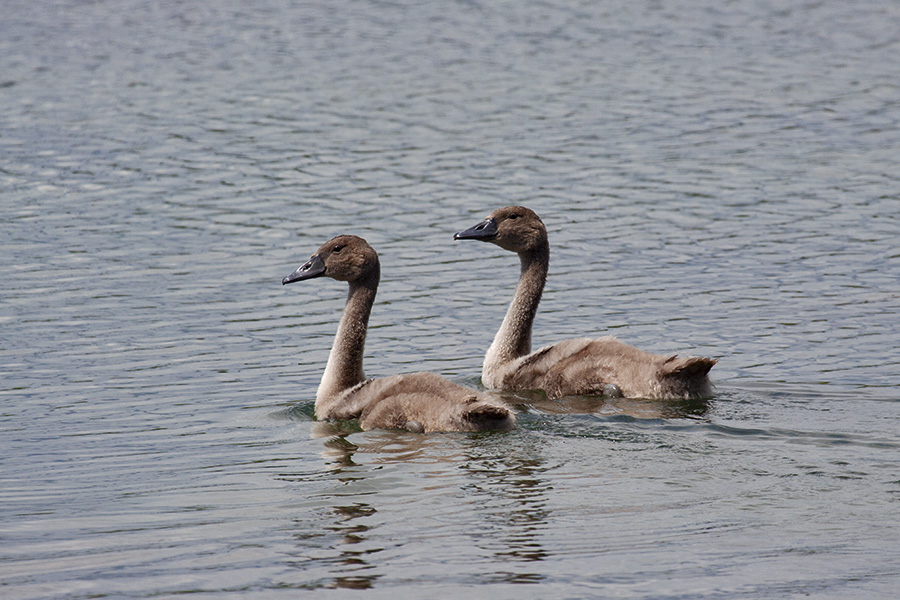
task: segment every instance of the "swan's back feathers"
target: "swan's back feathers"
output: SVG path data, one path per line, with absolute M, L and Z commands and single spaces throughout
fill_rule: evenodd
M 508 430 L 515 429 L 515 417 L 509 408 L 487 396 L 453 383 L 433 373 L 421 372 L 375 379 L 351 389 L 342 396 L 341 404 L 364 407 L 358 415 L 361 428 L 365 430 L 376 429 L 407 429 L 420 432 L 453 431 Z
M 706 374 L 716 361 L 705 358 L 666 356 L 645 352 L 622 342 L 611 336 L 597 338 L 574 338 L 544 348 L 506 364 L 496 371 L 485 375 L 489 386 L 515 390 L 544 390 L 550 398 L 572 395 L 603 395 L 614 389 L 626 397 L 661 398 L 690 398 L 709 395 L 711 388 Z
M 322 419 L 352 420 L 358 418 L 370 401 L 371 395 L 363 389 L 377 381 L 376 379 L 367 379 L 335 395 L 318 395 L 316 402 L 315 413 L 317 418 Z

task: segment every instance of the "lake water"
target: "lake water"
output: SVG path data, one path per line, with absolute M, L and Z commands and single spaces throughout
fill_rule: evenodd
M 0 597 L 17 599 L 370 597 L 375 598 L 894 598 L 900 588 L 900 66 L 900 6 L 891 0 L 810 3 L 681 1 L 543 2 L 300 2 L 284 0 L 193 2 L 35 0 L 5 4 L 0 39 Z M 478 387 L 482 359 L 513 292 L 519 261 L 496 247 L 450 239 L 500 205 L 525 204 L 541 214 L 551 235 L 551 274 L 534 330 L 535 347 L 573 336 L 613 334 L 645 350 L 714 356 L 717 395 L 706 403 L 519 399 L 519 429 L 509 433 L 420 435 L 342 427 L 313 420 L 313 401 L 347 290 L 328 279 L 282 287 L 279 281 L 333 234 L 354 233 L 366 237 L 381 254 L 383 275 L 366 349 L 368 376 L 429 369 L 467 386 Z

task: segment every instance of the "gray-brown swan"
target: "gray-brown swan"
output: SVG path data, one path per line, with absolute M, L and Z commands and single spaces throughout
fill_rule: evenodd
M 509 408 L 483 394 L 453 383 L 435 374 L 422 372 L 366 380 L 363 370 L 363 357 L 369 317 L 380 279 L 380 265 L 377 253 L 363 238 L 350 235 L 342 235 L 325 242 L 308 261 L 282 280 L 284 284 L 325 276 L 350 283 L 348 297 L 323 376 L 316 395 L 315 412 L 317 418 L 346 420 L 358 418 L 361 429 L 406 429 L 413 432 L 507 430 L 515 428 L 515 417 Z
M 521 262 L 521 273 L 513 299 L 483 363 L 482 381 L 486 387 L 513 391 L 542 390 L 551 398 L 572 395 L 599 395 L 657 399 L 696 399 L 710 396 L 713 388 L 707 374 L 717 361 L 710 358 L 650 354 L 611 337 L 571 339 L 531 352 L 531 330 L 547 277 L 549 262 L 549 246 L 546 228 L 536 213 L 526 207 L 510 206 L 494 210 L 484 221 L 454 235 L 454 240 L 471 239 L 494 243 L 504 249 L 518 254 Z

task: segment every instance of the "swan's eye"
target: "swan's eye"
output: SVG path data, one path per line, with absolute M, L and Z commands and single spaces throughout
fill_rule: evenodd
M 340 253 L 344 246 L 340 245 L 337 246 L 333 248 L 333 253 Z
M 520 215 L 516 213 L 510 214 L 508 218 L 514 220 L 518 218 L 519 218 Z

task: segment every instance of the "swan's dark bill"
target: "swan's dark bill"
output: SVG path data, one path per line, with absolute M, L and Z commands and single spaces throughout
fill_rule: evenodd
M 289 275 L 283 278 L 282 283 L 284 285 L 298 281 L 307 280 L 324 275 L 326 271 L 326 266 L 321 258 L 318 254 L 313 256 L 305 263 Z
M 485 241 L 489 241 L 496 237 L 498 230 L 496 221 L 492 218 L 488 218 L 472 227 L 454 234 L 453 239 L 456 240 L 473 239 Z

